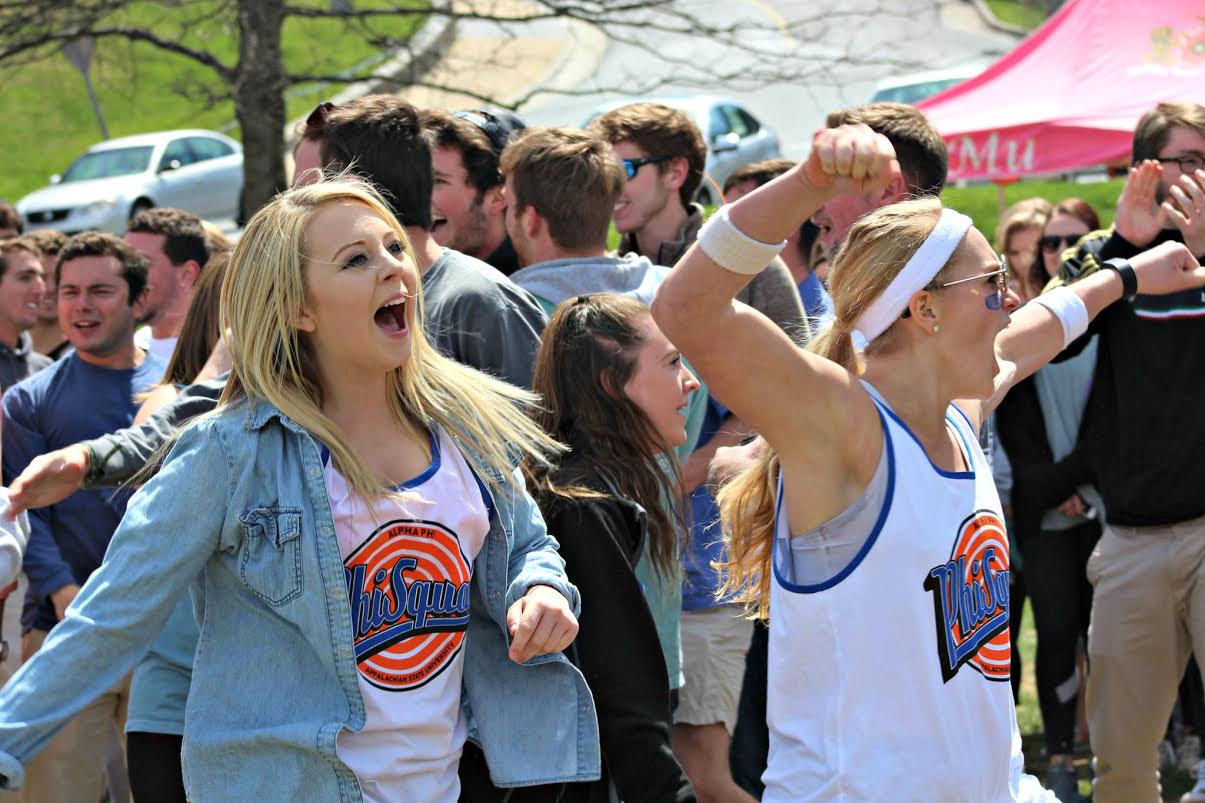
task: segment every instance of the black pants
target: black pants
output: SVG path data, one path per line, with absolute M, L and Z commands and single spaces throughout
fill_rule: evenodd
M 186 803 L 181 764 L 182 736 L 140 732 L 127 732 L 127 760 L 131 792 L 135 803 Z
M 507 789 L 497 788 L 491 783 L 486 762 L 481 749 L 471 742 L 466 742 L 459 766 L 459 775 L 461 786 L 460 803 L 560 803 L 578 799 L 570 794 L 570 790 L 578 784 L 557 784 Z
M 747 656 L 738 709 L 738 715 L 731 742 L 730 759 L 732 776 L 737 785 L 759 800 L 765 791 L 761 778 L 767 766 L 768 748 L 767 704 L 768 646 L 768 627 L 763 621 L 757 621 L 754 626 L 751 642 Z
M 1101 534 L 1100 525 L 1093 520 L 1067 530 L 1059 531 L 1042 531 L 1022 538 L 1020 545 L 1036 631 L 1036 674 L 1039 703 L 1044 725 L 1046 751 L 1050 754 L 1069 754 L 1073 751 L 1078 693 L 1075 689 L 1077 646 L 1082 638 L 1086 642 L 1092 602 L 1092 588 L 1086 577 L 1086 563 Z

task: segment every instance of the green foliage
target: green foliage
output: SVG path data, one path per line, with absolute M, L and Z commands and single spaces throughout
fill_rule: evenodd
M 1006 186 L 1004 194 L 1006 207 L 1020 200 L 1037 196 L 1042 197 L 1055 204 L 1064 199 L 1072 197 L 1081 198 L 1093 206 L 1100 218 L 1102 227 L 1111 225 L 1114 216 L 1117 200 L 1124 185 L 1124 179 L 1116 179 L 1103 182 L 1077 183 L 1058 180 L 1022 180 Z M 999 218 L 998 188 L 991 184 L 979 184 L 963 188 L 947 187 L 942 195 L 943 204 L 973 217 L 976 226 L 989 240 L 993 241 Z
M 1027 30 L 1034 30 L 1043 23 L 1048 15 L 1046 8 L 1047 3 L 1042 0 L 986 0 L 986 4 L 995 16 L 1002 22 L 1018 26 Z
M 109 38 L 97 42 L 90 72 L 112 137 L 183 127 L 222 130 L 238 139 L 233 103 L 225 97 L 229 90 L 213 70 L 192 60 L 145 43 Z M 0 197 L 13 201 L 46 183 L 49 175 L 62 172 L 76 156 L 102 138 L 80 74 L 57 50 L 47 49 L 39 62 L 0 67 L 5 90 L 0 105 L 6 124 L 0 128 L 0 151 L 9 155 L 5 170 L 0 176 Z M 286 70 L 299 74 L 335 74 L 358 68 L 367 70 L 384 57 L 383 47 L 408 39 L 425 21 L 423 13 L 344 20 L 286 17 L 281 47 Z M 109 21 L 152 30 L 158 37 L 210 53 L 232 69 L 238 58 L 238 28 L 232 4 L 216 0 L 192 0 L 186 3 L 133 2 Z M 290 120 L 302 115 L 317 102 L 338 93 L 340 85 L 310 85 L 288 89 L 287 111 Z M 424 0 L 357 0 L 356 7 L 430 7 Z M 329 0 L 293 0 L 293 5 L 329 8 Z

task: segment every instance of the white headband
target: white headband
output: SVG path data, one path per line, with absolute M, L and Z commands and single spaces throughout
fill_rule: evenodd
M 912 295 L 927 286 L 946 263 L 973 223 L 970 217 L 947 208 L 943 210 L 937 224 L 922 244 L 888 286 L 855 322 L 854 341 L 863 348 L 887 330 L 904 312 Z

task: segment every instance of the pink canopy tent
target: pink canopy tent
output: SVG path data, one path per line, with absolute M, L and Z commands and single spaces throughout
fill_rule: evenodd
M 1205 102 L 1205 3 L 1200 0 L 1069 0 L 1055 16 L 982 74 L 918 104 L 944 138 L 949 148 L 949 179 L 1006 180 L 1027 175 L 1054 173 L 1127 160 L 1133 128 L 1141 115 L 1161 101 Z

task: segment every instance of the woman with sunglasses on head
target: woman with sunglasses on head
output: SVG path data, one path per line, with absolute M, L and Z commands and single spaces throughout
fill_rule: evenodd
M 996 413 L 997 432 L 1012 470 L 1010 533 L 1024 563 L 1026 583 L 1036 630 L 1036 679 L 1049 767 L 1046 784 L 1063 803 L 1079 801 L 1077 773 L 1073 756 L 1083 677 L 1079 667 L 1080 646 L 1086 644 L 1092 594 L 1086 573 L 1087 561 L 1101 535 L 1100 502 L 1091 486 L 1091 470 L 1079 445 L 1082 421 L 1096 364 L 1097 341 L 1093 337 L 1078 355 L 1044 367 L 1015 385 L 1001 402 Z M 1023 284 L 1028 289 L 1022 303 L 1028 303 L 1057 272 L 1061 254 L 1100 224 L 1095 212 L 1084 200 L 1073 198 L 1057 203 L 1043 229 L 1034 262 Z
M 682 500 L 682 485 L 675 465 L 657 458 L 686 442 L 685 413 L 689 397 L 700 385 L 653 321 L 645 304 L 617 294 L 594 294 L 568 300 L 555 309 L 536 359 L 533 388 L 545 401 L 538 419 L 547 433 L 570 448 L 554 468 L 529 460 L 524 470 L 551 531 L 557 534 L 567 575 L 583 596 L 581 628 L 571 654 L 585 675 L 597 706 L 605 777 L 596 783 L 570 785 L 563 800 L 581 803 L 607 803 L 613 790 L 625 803 L 683 803 L 696 800 L 691 785 L 670 747 L 672 721 L 668 674 L 654 621 L 634 568 L 646 551 L 660 572 L 669 572 L 676 565 L 679 535 L 683 529 L 681 501 L 667 507 L 665 500 Z
M 458 763 L 467 738 L 481 746 L 496 784 L 507 787 L 599 777 L 597 726 L 590 694 L 580 673 L 559 653 L 575 638 L 578 597 L 516 466 L 522 456 L 545 460 L 561 448 L 527 417 L 533 395 L 440 356 L 425 339 L 416 261 L 401 227 L 377 194 L 359 182 L 332 181 L 284 192 L 253 216 L 232 256 L 221 297 L 223 329 L 230 332 L 233 368 L 218 408 L 184 428 L 156 475 L 136 493 L 105 557 L 43 648 L 0 692 L 0 775 L 6 788 L 20 787 L 23 764 L 72 714 L 133 667 L 190 584 L 200 630 L 185 720 L 182 770 L 190 800 L 458 801 Z
M 758 463 L 721 492 L 729 552 L 727 586 L 763 615 L 772 614 L 768 694 L 770 746 L 764 801 L 851 800 L 999 801 L 1052 799 L 1025 774 L 1009 683 L 1008 544 L 995 487 L 977 438 L 979 425 L 1015 380 L 1033 374 L 1085 328 L 1090 318 L 1125 292 L 1161 293 L 1205 283 L 1205 272 L 1180 245 L 1161 246 L 1017 312 L 998 256 L 967 218 L 932 199 L 904 202 L 870 213 L 853 227 L 829 275 L 836 320 L 803 352 L 758 314 L 731 301 L 794 227 L 837 193 L 866 193 L 886 184 L 899 169 L 889 142 L 863 125 L 819 131 L 806 162 L 718 213 L 657 293 L 653 316 L 713 390 L 769 442 Z

